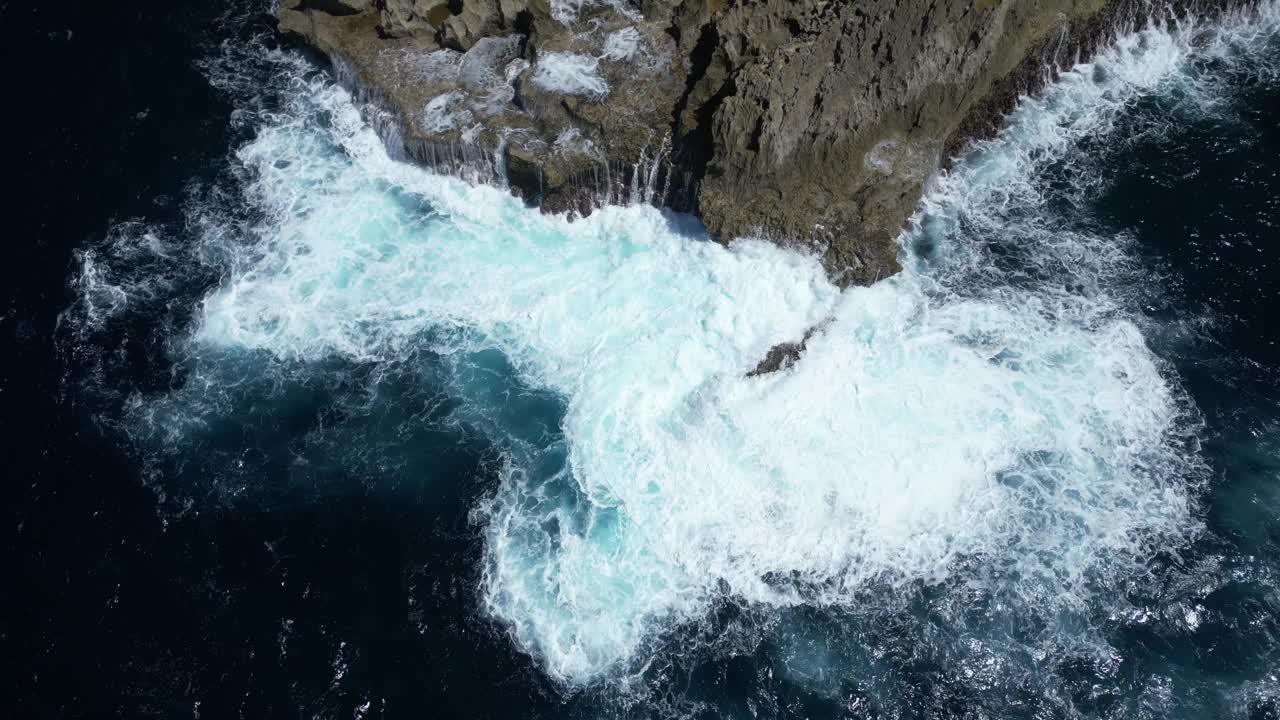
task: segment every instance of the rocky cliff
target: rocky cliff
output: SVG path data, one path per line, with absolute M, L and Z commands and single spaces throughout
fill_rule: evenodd
M 842 285 L 870 283 L 897 271 L 895 237 L 912 212 L 926 182 L 967 139 L 992 131 L 1019 94 L 1045 81 L 1054 67 L 1072 62 L 1120 24 L 1141 21 L 1155 7 L 1170 13 L 1169 5 L 1127 0 L 285 0 L 277 15 L 282 30 L 300 35 L 332 58 L 340 75 L 378 108 L 375 119 L 393 150 L 425 165 L 511 186 L 512 191 L 546 210 L 585 213 L 605 202 L 647 202 L 699 213 L 715 239 L 757 235 L 819 253 L 833 280 Z

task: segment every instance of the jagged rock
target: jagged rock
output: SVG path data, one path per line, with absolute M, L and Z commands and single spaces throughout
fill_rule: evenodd
M 524 199 L 534 202 L 540 202 L 542 184 L 543 164 L 536 154 L 520 146 L 509 146 L 505 149 L 506 173 L 511 187 Z
M 770 0 L 758 4 L 728 3 L 715 19 L 732 88 L 714 112 L 711 132 L 714 151 L 698 198 L 705 224 L 717 236 L 756 234 L 819 251 L 832 278 L 840 284 L 869 283 L 897 272 L 895 237 L 911 212 L 928 177 L 940 167 L 947 140 L 996 83 L 1045 41 L 1105 8 L 1106 0 L 1042 0 L 978 3 L 956 0 L 905 3 L 887 0 L 847 3 Z
M 460 12 L 443 21 L 442 44 L 460 51 L 467 51 L 481 38 L 497 34 L 502 28 L 502 16 L 497 3 L 490 0 L 465 0 L 462 4 Z
M 527 11 L 530 5 L 529 0 L 498 0 L 498 8 L 502 21 L 504 27 L 516 29 L 516 25 L 520 13 Z M 549 4 L 544 0 L 545 14 L 549 14 Z
M 485 180 L 504 179 L 517 194 L 549 211 L 586 214 L 602 203 L 640 200 L 663 204 L 682 187 L 669 171 L 672 109 L 684 92 L 685 63 L 664 23 L 652 23 L 609 6 L 584 6 L 581 19 L 590 21 L 587 31 L 574 31 L 554 17 L 548 0 L 469 0 L 451 5 L 451 13 L 442 23 L 431 17 L 432 6 L 422 0 L 415 3 L 387 1 L 379 10 L 353 16 L 328 14 L 299 0 L 289 0 L 278 12 L 281 30 L 301 35 L 333 58 L 341 76 L 384 111 L 376 120 L 395 119 L 380 128 L 390 144 L 405 156 L 431 166 Z
M 643 201 L 698 212 L 714 238 L 724 241 L 750 234 L 817 252 L 835 283 L 868 284 L 898 271 L 896 237 L 914 209 L 925 183 L 968 139 L 992 132 L 1018 95 L 1045 81 L 1054 65 L 1070 64 L 1119 24 L 1167 11 L 1204 10 L 1232 4 L 1230 0 L 1175 1 L 1174 7 L 1145 0 L 633 0 L 626 3 L 552 3 L 548 0 L 350 0 L 285 0 L 278 14 L 281 29 L 298 34 L 332 57 L 342 76 L 382 108 L 383 137 L 415 161 L 485 180 L 504 180 L 522 197 L 546 210 L 586 213 L 602 202 Z
M 784 342 L 774 346 L 768 352 L 765 358 L 760 361 L 755 368 L 747 373 L 747 377 L 753 377 L 772 373 L 787 369 L 797 361 L 803 353 L 805 346 L 803 342 Z
M 765 375 L 790 368 L 803 354 L 809 342 L 815 334 L 822 331 L 828 326 L 830 318 L 806 331 L 801 339 L 796 342 L 785 342 L 777 344 L 770 349 L 756 367 L 747 373 L 747 377 Z
M 447 1 L 443 2 L 432 0 L 381 0 L 378 4 L 380 8 L 380 23 L 378 27 L 380 33 L 389 38 L 401 38 L 424 34 L 434 34 L 438 26 L 451 14 Z M 288 8 L 290 3 L 284 2 L 281 8 Z

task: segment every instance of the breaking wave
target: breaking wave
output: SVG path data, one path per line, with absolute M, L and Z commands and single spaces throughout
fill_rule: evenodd
M 283 108 L 246 115 L 255 133 L 234 155 L 240 198 L 194 205 L 185 231 L 198 237 L 183 251 L 159 229 L 129 223 L 82 257 L 70 322 L 84 338 L 134 305 L 159 302 L 193 264 L 217 279 L 188 324 L 167 341 L 183 380 L 168 390 L 134 393 L 126 402 L 126 428 L 143 448 L 172 455 L 209 444 L 199 438 L 221 419 L 301 378 L 363 368 L 371 391 L 348 409 L 356 415 L 377 402 L 432 406 L 401 419 L 478 428 L 502 452 L 498 484 L 474 514 L 486 537 L 482 593 L 487 610 L 556 680 L 575 686 L 642 674 L 674 633 L 697 627 L 725 603 L 786 618 L 787 609 L 892 607 L 920 587 L 964 582 L 972 595 L 1051 625 L 1086 607 L 1120 601 L 1119 586 L 1143 575 L 1147 559 L 1193 538 L 1202 466 L 1196 446 L 1197 416 L 1172 373 L 1147 344 L 1138 304 L 1157 289 L 1139 281 L 1125 238 L 1099 235 L 1063 219 L 1045 185 L 1045 170 L 1058 166 L 1068 194 L 1089 192 L 1091 176 L 1071 169 L 1081 143 L 1106 138 L 1126 107 L 1147 96 L 1172 98 L 1171 112 L 1213 112 L 1216 98 L 1207 65 L 1263 65 L 1255 50 L 1275 37 L 1280 15 L 1269 4 L 1262 16 L 1137 31 L 1018 107 L 1006 133 L 977 147 L 931 191 L 903 244 L 903 273 L 870 287 L 839 291 L 826 280 L 817 260 L 746 238 L 726 247 L 708 241 L 696 221 L 645 206 L 605 208 L 578 222 L 532 212 L 501 190 L 474 186 L 392 161 L 347 92 L 285 51 L 262 51 L 212 67 L 215 80 L 239 95 L 264 92 L 238 75 L 240 62 L 270 68 Z M 426 371 L 452 404 L 427 397 L 378 395 L 377 378 Z M 746 377 L 770 348 L 817 328 L 803 357 L 785 372 Z M 590 74 L 577 67 L 570 78 L 591 93 Z

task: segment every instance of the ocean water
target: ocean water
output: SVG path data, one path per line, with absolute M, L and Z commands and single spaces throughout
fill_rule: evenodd
M 1129 32 L 1014 110 L 1004 133 L 972 148 L 932 186 L 901 242 L 904 272 L 870 287 L 838 291 L 813 259 L 747 237 L 725 246 L 709 242 L 696 219 L 647 207 L 609 207 L 576 221 L 536 214 L 505 193 L 392 161 L 359 106 L 316 59 L 274 37 L 264 6 L 232 5 L 116 15 L 98 8 L 4 9 L 16 39 L 62 58 L 37 75 L 93 89 L 35 103 L 9 136 L 34 138 L 20 162 L 36 178 L 13 205 L 32 254 L 15 265 L 3 321 L 17 463 L 9 554 L 19 562 L 8 628 L 17 707 L 26 715 L 401 717 L 1204 717 L 1273 718 L 1280 714 L 1280 537 L 1275 266 L 1280 225 L 1280 7 Z M 783 373 L 746 377 L 769 348 L 819 326 L 803 358 Z M 106 55 L 124 69 L 83 76 L 84 58 Z

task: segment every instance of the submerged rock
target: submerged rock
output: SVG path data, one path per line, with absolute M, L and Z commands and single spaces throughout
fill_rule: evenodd
M 927 181 L 969 139 L 992 132 L 1020 94 L 1033 90 L 1120 27 L 1158 14 L 1210 9 L 1228 2 L 1157 4 L 1141 0 L 391 0 L 286 0 L 277 14 L 281 30 L 300 35 L 332 58 L 343 80 L 381 109 L 374 121 L 394 152 L 437 169 L 510 185 L 513 192 L 547 211 L 586 213 L 604 203 L 645 202 L 700 214 L 712 236 L 723 242 L 751 234 L 815 252 L 837 285 L 868 284 L 898 272 L 896 237 L 917 203 Z

